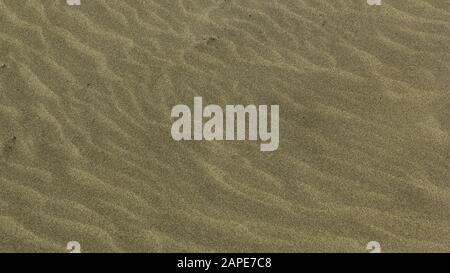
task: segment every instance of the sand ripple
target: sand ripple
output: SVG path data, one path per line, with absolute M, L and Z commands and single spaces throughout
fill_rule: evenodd
M 86 252 L 241 251 L 365 251 L 366 242 L 374 240 L 381 242 L 384 251 L 449 251 L 450 225 L 450 8 L 448 1 L 432 0 L 397 1 L 383 0 L 382 6 L 370 7 L 362 0 L 330 1 L 320 0 L 184 0 L 88 0 L 79 7 L 67 6 L 63 0 L 40 0 L 32 1 L 0 0 L 0 63 L 5 64 L 0 70 L 0 251 L 34 252 L 39 251 L 64 252 L 67 241 L 79 241 Z M 254 143 L 207 142 L 179 144 L 170 138 L 170 108 L 179 103 L 192 104 L 193 96 L 202 96 L 208 104 L 281 104 L 281 147 L 275 153 L 261 153 Z

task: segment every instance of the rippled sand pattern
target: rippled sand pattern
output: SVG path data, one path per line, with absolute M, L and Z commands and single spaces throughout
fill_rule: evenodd
M 450 0 L 383 0 L 382 6 L 370 6 L 363 0 L 83 0 L 81 7 L 69 6 L 63 0 L 0 0 L 0 111 L 0 252 L 66 252 L 67 241 L 79 241 L 84 252 L 162 252 L 185 251 L 226 252 L 272 251 L 301 252 L 310 251 L 365 252 L 367 241 L 380 241 L 383 252 L 450 251 Z M 175 142 L 170 135 L 170 109 L 177 104 L 192 105 L 194 96 L 202 96 L 205 104 L 280 104 L 280 147 L 276 152 L 261 153 L 258 142 Z

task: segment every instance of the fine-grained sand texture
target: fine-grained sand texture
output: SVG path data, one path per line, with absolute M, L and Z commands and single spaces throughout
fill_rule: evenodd
M 450 252 L 450 0 L 383 0 L 381 6 L 370 6 L 362 0 L 81 0 L 81 6 L 68 6 L 65 0 L 0 0 L 0 91 L 0 252 L 66 252 L 67 241 L 80 241 L 83 252 L 162 252 L 185 251 L 227 252 L 307 252 L 364 252 L 368 241 L 379 241 L 383 252 Z M 171 108 L 178 104 L 192 105 L 194 96 L 202 96 L 205 104 L 280 105 L 280 148 L 274 152 L 260 153 L 259 141 L 176 142 L 171 137 Z

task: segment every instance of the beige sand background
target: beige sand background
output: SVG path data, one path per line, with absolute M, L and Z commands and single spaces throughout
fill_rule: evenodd
M 383 0 L 382 6 L 370 6 L 362 0 L 83 0 L 80 7 L 67 6 L 64 0 L 0 0 L 0 65 L 0 160 L 0 252 L 66 252 L 67 241 L 80 241 L 83 252 L 171 252 L 175 251 L 292 252 L 365 252 L 367 241 L 380 241 L 383 252 L 449 252 L 450 245 L 450 0 Z M 193 96 L 202 96 L 205 104 L 280 104 L 280 147 L 276 152 L 261 153 L 257 142 L 177 142 L 170 137 L 170 109 L 177 104 L 193 104 Z

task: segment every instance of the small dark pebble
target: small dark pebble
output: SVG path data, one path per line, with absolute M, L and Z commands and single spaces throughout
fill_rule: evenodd
M 209 37 L 206 42 L 207 45 L 210 45 L 218 40 L 216 37 Z
M 15 137 L 17 136 L 13 136 L 8 143 L 5 143 L 4 148 L 8 151 L 12 151 L 16 143 L 17 138 Z
M 1 69 L 6 68 L 6 64 L 1 64 L 0 67 L 3 68 Z

